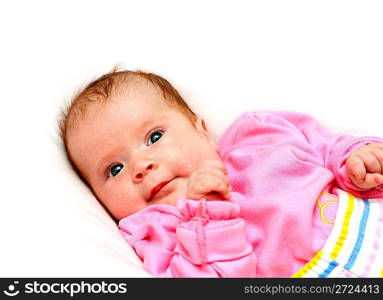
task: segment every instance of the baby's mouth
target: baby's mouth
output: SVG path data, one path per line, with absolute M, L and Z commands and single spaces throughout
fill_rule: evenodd
M 173 180 L 168 180 L 170 181 L 165 181 L 160 183 L 154 187 L 152 189 L 150 193 L 150 196 L 148 201 L 152 200 L 155 195 L 159 193 L 163 188 L 164 187 L 170 182 Z

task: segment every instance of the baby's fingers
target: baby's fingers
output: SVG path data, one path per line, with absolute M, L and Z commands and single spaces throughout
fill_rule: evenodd
M 231 185 L 224 183 L 221 182 L 217 188 L 214 190 L 217 192 L 222 196 L 222 199 L 227 199 L 228 201 L 231 197 L 231 193 L 232 189 Z
M 371 173 L 367 173 L 364 182 L 362 183 L 362 187 L 365 188 L 372 188 L 378 185 L 383 184 L 383 175 L 381 174 L 376 173 L 372 174 Z
M 371 149 L 371 153 L 374 155 L 380 166 L 380 171 L 377 171 L 377 173 L 379 173 L 383 174 L 383 149 L 381 148 L 376 147 Z
M 366 169 L 364 163 L 362 159 L 359 155 L 352 155 L 347 159 L 346 164 L 346 170 L 348 174 L 350 177 L 358 182 L 363 182 L 366 175 Z
M 368 172 L 371 173 L 381 173 L 381 167 L 380 163 L 378 159 L 374 154 L 373 151 L 375 150 L 371 149 L 368 151 L 364 151 L 357 154 L 357 156 L 361 157 Z
M 205 194 L 204 197 L 209 200 L 226 200 L 230 199 L 231 195 L 231 186 L 227 183 L 216 177 L 211 179 L 210 181 L 205 183 L 205 185 L 203 189 Z
M 229 194 L 231 190 L 230 186 L 224 181 L 220 178 L 211 174 L 202 174 L 205 176 L 199 178 L 188 185 L 187 197 L 191 199 L 200 199 L 204 197 L 208 199 L 215 200 L 221 200 L 230 198 Z

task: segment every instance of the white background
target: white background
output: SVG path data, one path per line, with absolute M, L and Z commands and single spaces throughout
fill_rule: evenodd
M 56 131 L 55 124 L 59 111 L 78 88 L 120 63 L 129 68 L 155 72 L 169 79 L 181 93 L 205 119 L 217 139 L 230 122 L 245 110 L 276 109 L 294 110 L 313 114 L 332 129 L 362 135 L 383 135 L 382 115 L 383 83 L 383 1 L 240 1 L 40 1 L 0 1 L 0 8 L 0 200 L 0 269 L 3 275 L 73 274 L 75 266 L 56 262 L 64 256 L 80 261 L 84 259 L 79 252 L 70 232 L 83 224 L 80 218 L 75 222 L 69 217 L 74 203 L 85 201 L 78 196 L 86 189 L 67 184 L 67 173 L 56 170 L 67 167 Z

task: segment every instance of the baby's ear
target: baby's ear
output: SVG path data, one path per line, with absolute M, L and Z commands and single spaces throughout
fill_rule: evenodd
M 201 117 L 197 117 L 197 119 L 195 123 L 195 127 L 200 134 L 205 138 L 209 141 L 216 151 L 218 151 L 218 148 L 210 132 L 207 127 L 205 122 Z

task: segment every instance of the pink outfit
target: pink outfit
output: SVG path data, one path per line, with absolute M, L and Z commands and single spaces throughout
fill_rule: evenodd
M 345 172 L 345 162 L 351 152 L 357 148 L 372 142 L 383 142 L 383 138 L 367 137 L 358 138 L 343 134 L 334 134 L 330 132 L 309 115 L 293 112 L 275 111 L 273 112 L 246 112 L 232 124 L 218 142 L 222 159 L 229 171 L 229 181 L 233 188 L 231 200 L 218 201 L 194 200 L 183 198 L 179 199 L 176 206 L 162 205 L 152 205 L 137 213 L 123 219 L 119 223 L 120 231 L 142 260 L 145 269 L 155 277 L 289 277 L 307 263 L 324 244 L 331 229 L 331 220 L 335 214 L 337 207 L 335 188 L 340 188 L 360 198 L 383 198 L 383 185 L 370 189 L 362 189 L 357 187 L 350 181 Z

